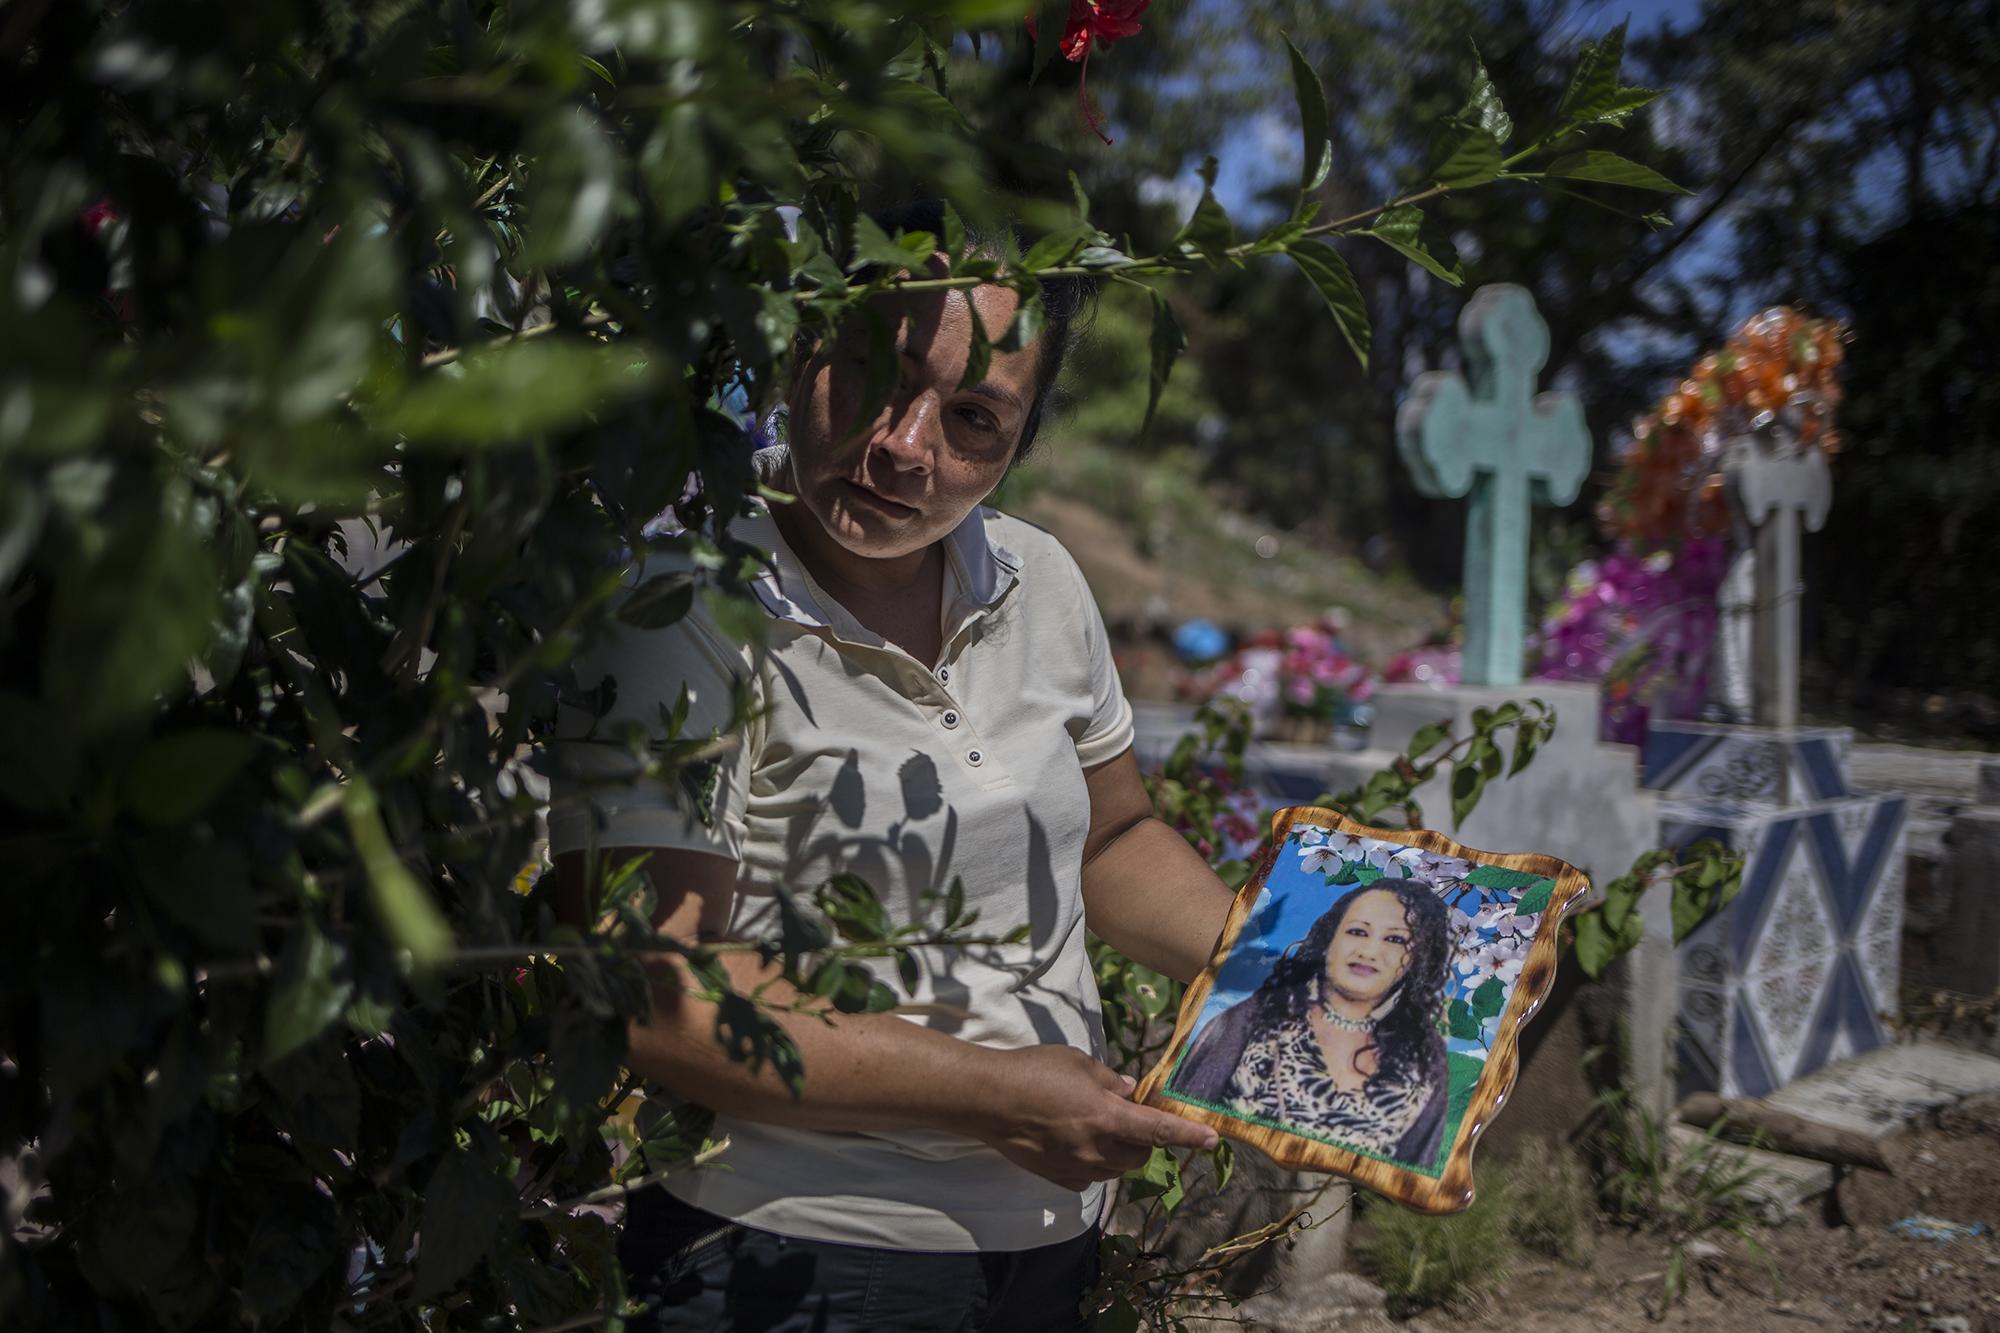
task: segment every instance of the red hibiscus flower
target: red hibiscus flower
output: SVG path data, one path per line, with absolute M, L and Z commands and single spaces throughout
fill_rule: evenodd
M 1151 0 L 1070 0 L 1069 14 L 1059 46 L 1064 58 L 1083 67 L 1079 74 L 1079 100 L 1086 123 L 1107 145 L 1113 141 L 1102 131 L 1102 118 L 1088 97 L 1086 83 L 1088 58 L 1093 45 L 1105 46 L 1141 31 L 1140 17 L 1149 6 Z M 1035 20 L 1030 13 L 1027 24 L 1031 37 L 1035 34 Z

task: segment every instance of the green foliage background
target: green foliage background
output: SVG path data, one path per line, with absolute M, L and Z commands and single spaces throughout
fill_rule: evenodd
M 666 625 L 698 595 L 691 582 L 656 579 L 617 599 L 638 554 L 673 546 L 708 572 L 722 620 L 750 635 L 758 620 L 731 597 L 758 558 L 725 531 L 753 491 L 742 419 L 774 404 L 800 338 L 881 326 L 866 301 L 887 288 L 1005 282 L 1030 299 L 1049 275 L 1107 275 L 1147 303 L 1145 409 L 1185 419 L 1168 383 L 1180 326 L 1152 279 L 1285 271 L 1294 298 L 1365 356 L 1370 305 L 1341 255 L 1365 247 L 1435 269 L 1408 213 L 1371 206 L 1316 222 L 1323 182 L 1304 170 L 1270 228 L 1240 232 L 1209 195 L 1168 233 L 1116 239 L 1019 121 L 1072 96 L 1033 64 L 1012 6 L 855 0 L 262 0 L 21 0 L 0 18 L 0 387 L 0 835 L 10 879 L 0 905 L 1 1322 L 8 1327 L 556 1329 L 621 1323 L 626 1295 L 599 1205 L 700 1151 L 700 1116 L 621 1119 L 625 1023 L 645 1008 L 645 959 L 674 952 L 723 1003 L 716 1036 L 742 1057 L 804 1077 L 768 1014 L 727 990 L 714 953 L 651 935 L 649 886 L 628 867 L 595 867 L 593 932 L 562 924 L 531 856 L 555 699 L 584 697 L 565 664 L 606 616 Z M 1619 84 L 1616 45 L 1587 48 L 1553 118 L 1503 146 L 1499 96 L 1486 84 L 1434 128 L 1438 150 L 1403 173 L 1424 200 L 1507 177 L 1539 182 L 1647 95 Z M 791 903 L 769 953 L 810 991 L 849 1011 L 894 1003 L 869 966 L 907 945 L 851 876 L 819 888 L 817 915 Z M 954 235 L 886 237 L 859 210 L 885 198 L 938 194 L 985 222 L 1008 194 L 1044 239 L 1014 264 L 963 254 L 945 275 L 899 278 Z M 664 717 L 657 733 L 603 736 L 669 784 L 713 744 Z M 1290 57 L 1307 162 L 1323 162 L 1331 123 L 1310 60 Z M 1500 762 L 1443 744 L 1475 783 Z M 1006 340 L 1033 337 L 1041 311 L 1031 298 Z M 671 504 L 687 526 L 671 537 L 645 530 Z M 970 26 L 997 47 L 969 58 L 957 34 Z M 1356 798 L 1372 809 L 1395 799 L 1395 782 Z

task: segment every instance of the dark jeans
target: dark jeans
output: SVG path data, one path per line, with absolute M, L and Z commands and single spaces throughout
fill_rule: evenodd
M 943 1252 L 903 1250 L 794 1238 L 733 1223 L 655 1189 L 632 1198 L 619 1250 L 632 1295 L 649 1306 L 630 1326 L 645 1333 L 945 1333 L 1089 1330 L 1095 1322 L 1080 1313 L 1080 1304 L 1098 1278 L 1097 1228 L 1067 1241 L 1018 1252 Z

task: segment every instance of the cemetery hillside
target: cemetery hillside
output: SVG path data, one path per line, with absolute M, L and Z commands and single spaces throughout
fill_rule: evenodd
M 0 22 L 0 1329 L 345 1333 L 1041 1330 L 2000 1331 L 2000 159 L 2000 8 L 1991 0 L 437 0 L 10 0 Z

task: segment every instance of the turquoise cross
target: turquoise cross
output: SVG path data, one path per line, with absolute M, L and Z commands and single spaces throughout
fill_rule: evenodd
M 1458 325 L 1467 374 L 1435 370 L 1418 376 L 1397 417 L 1398 448 L 1421 493 L 1442 497 L 1470 496 L 1463 579 L 1466 604 L 1463 679 L 1467 684 L 1513 685 L 1521 682 L 1531 495 L 1561 506 L 1573 501 L 1590 465 L 1592 446 L 1579 401 L 1568 393 L 1534 393 L 1549 352 L 1549 332 L 1527 290 L 1512 284 L 1481 287 L 1462 312 Z

